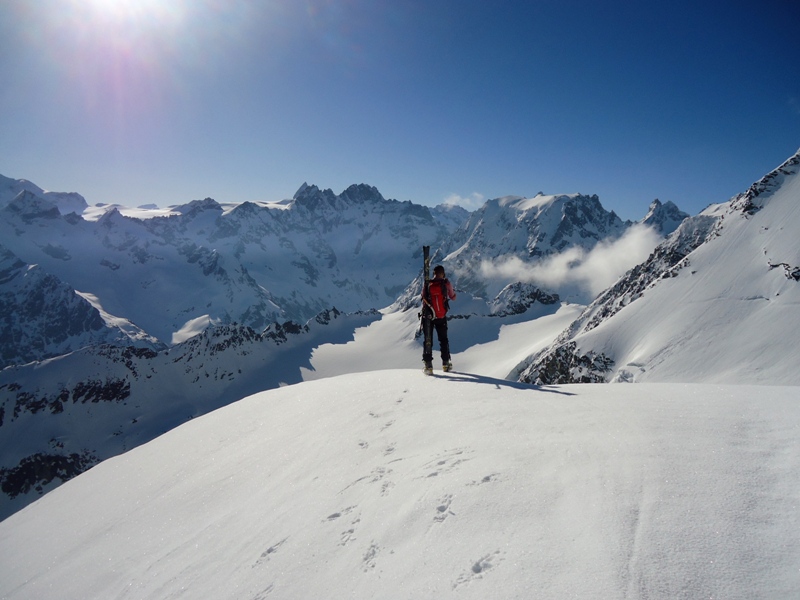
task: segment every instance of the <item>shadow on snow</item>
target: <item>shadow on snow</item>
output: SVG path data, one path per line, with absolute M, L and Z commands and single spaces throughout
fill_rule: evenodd
M 486 376 L 463 372 L 452 371 L 448 374 L 434 374 L 433 377 L 437 378 L 470 383 L 475 383 L 495 386 L 496 389 L 507 388 L 550 393 L 567 396 L 575 396 L 576 394 L 571 392 L 563 391 L 549 387 L 545 387 Z

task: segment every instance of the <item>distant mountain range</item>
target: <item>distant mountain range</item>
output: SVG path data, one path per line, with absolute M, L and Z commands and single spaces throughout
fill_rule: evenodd
M 429 207 L 384 199 L 374 187 L 355 184 L 339 195 L 304 184 L 292 200 L 286 203 L 221 205 L 210 198 L 175 207 L 168 211 L 137 211 L 137 217 L 125 215 L 122 207 L 108 206 L 83 219 L 74 195 L 47 194 L 26 181 L 9 184 L 5 177 L 5 206 L 0 194 L 0 251 L 3 307 L 0 342 L 0 367 L 53 357 L 89 344 L 108 343 L 158 349 L 196 334 L 204 325 L 240 323 L 260 331 L 274 321 L 288 320 L 304 321 L 335 306 L 350 312 L 390 305 L 418 271 L 423 243 L 439 244 L 467 217 L 466 211 L 457 207 Z M 65 297 L 39 303 L 45 289 L 59 289 Z M 78 297 L 69 297 L 68 289 L 76 290 Z
M 273 203 L 223 204 L 209 198 L 166 209 L 89 206 L 78 194 L 53 194 L 25 181 L 0 178 L 0 358 L 0 519 L 100 461 L 145 442 L 188 420 L 261 390 L 302 381 L 314 352 L 324 345 L 352 342 L 355 331 L 376 328 L 385 314 L 414 311 L 419 305 L 422 244 L 431 245 L 460 293 L 452 317 L 468 320 L 462 347 L 485 342 L 487 332 L 554 312 L 573 292 L 564 287 L 487 271 L 486 266 L 513 261 L 529 269 L 612 246 L 637 229 L 652 234 L 649 256 L 596 298 L 588 296 L 584 313 L 546 349 L 533 355 L 521 349 L 508 378 L 543 384 L 588 381 L 742 381 L 798 384 L 795 343 L 800 287 L 798 154 L 743 194 L 690 218 L 670 202 L 653 201 L 644 219 L 633 223 L 605 210 L 597 197 L 577 194 L 493 199 L 472 214 L 455 206 L 428 207 L 386 199 L 371 185 L 354 185 L 339 194 L 304 184 L 291 200 Z M 416 318 L 402 320 L 401 343 L 415 345 Z M 352 371 L 368 370 L 369 364 L 352 364 Z

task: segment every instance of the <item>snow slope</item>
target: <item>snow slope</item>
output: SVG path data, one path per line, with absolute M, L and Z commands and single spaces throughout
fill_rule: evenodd
M 800 327 L 800 152 L 729 203 L 711 206 L 699 215 L 686 220 L 649 258 L 599 297 L 542 356 L 533 357 L 522 379 L 542 383 L 576 381 L 587 369 L 574 366 L 585 357 L 595 358 L 595 366 L 612 363 L 606 372 L 601 367 L 593 374 L 608 381 L 742 383 L 800 385 L 800 355 L 797 348 L 797 333 Z
M 215 325 L 166 350 L 89 346 L 58 358 L 0 369 L 0 520 L 99 462 L 147 442 L 182 423 L 257 392 L 306 380 L 353 372 L 419 367 L 422 351 L 416 310 L 342 314 L 334 310 L 325 312 L 306 323 L 272 324 L 262 334 L 242 325 Z M 456 366 L 491 376 L 506 377 L 523 357 L 546 346 L 579 312 L 576 306 L 563 307 L 544 297 L 545 305 L 523 285 L 508 293 L 499 311 L 487 316 L 488 303 L 461 296 L 452 304 L 451 337 Z M 481 357 L 486 349 L 494 355 L 489 362 Z M 199 329 L 208 324 L 208 318 L 195 323 Z M 197 332 L 186 329 L 180 332 L 187 336 Z
M 462 299 L 452 302 L 451 313 L 460 316 L 449 321 L 448 327 L 453 363 L 459 369 L 504 379 L 512 372 L 521 358 L 544 348 L 585 308 L 580 305 L 535 305 L 520 315 L 505 318 L 467 314 L 460 310 Z M 387 312 L 380 319 L 355 330 L 353 339 L 342 343 L 326 343 L 314 348 L 310 360 L 311 368 L 301 367 L 303 380 L 307 381 L 351 373 L 421 366 L 421 338 L 414 339 L 412 332 L 419 329 L 418 310 L 410 310 L 403 312 Z M 434 359 L 439 360 L 439 345 L 434 339 Z
M 796 526 L 800 493 L 800 411 L 798 388 L 662 384 L 628 386 L 576 385 L 537 388 L 464 372 L 425 378 L 418 371 L 396 370 L 342 376 L 263 392 L 188 423 L 147 444 L 96 466 L 0 524 L 0 597 L 80 599 L 171 598 L 445 598 L 562 599 L 791 598 L 800 588 L 800 529 Z

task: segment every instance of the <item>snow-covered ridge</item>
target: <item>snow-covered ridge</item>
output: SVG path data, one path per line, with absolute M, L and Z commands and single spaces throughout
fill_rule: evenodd
M 796 175 L 800 166 L 800 149 L 796 154 L 788 159 L 784 163 L 755 183 L 744 193 L 737 196 L 731 201 L 731 206 L 735 209 L 748 214 L 752 214 L 764 207 L 770 196 L 783 185 L 787 178 Z
M 599 297 L 549 347 L 519 364 L 521 380 L 543 383 L 587 381 L 749 381 L 774 384 L 797 384 L 798 352 L 793 333 L 800 325 L 800 317 L 792 307 L 800 303 L 800 276 L 800 248 L 796 242 L 800 228 L 800 152 L 726 204 L 712 206 L 696 217 L 689 218 L 651 254 L 647 261 L 635 267 Z
M 0 524 L 0 596 L 13 600 L 42 596 L 45 589 L 62 598 L 100 599 L 128 596 L 146 598 L 377 598 L 540 599 L 587 598 L 651 600 L 682 598 L 791 598 L 800 585 L 800 537 L 796 526 L 796 499 L 800 491 L 800 410 L 796 388 L 694 385 L 582 386 L 533 387 L 464 372 L 426 378 L 413 371 L 399 370 L 341 376 L 260 393 L 187 424 L 150 443 L 88 471 Z

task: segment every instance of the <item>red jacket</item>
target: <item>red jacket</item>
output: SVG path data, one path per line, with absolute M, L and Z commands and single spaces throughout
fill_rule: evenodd
M 427 305 L 433 310 L 434 318 L 440 319 L 445 317 L 447 312 L 448 306 L 447 300 L 456 300 L 456 294 L 449 279 L 438 279 L 434 278 L 429 281 L 427 289 L 423 288 L 422 297 L 423 303 Z

